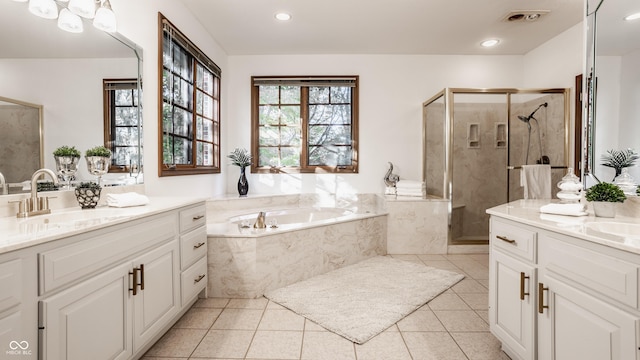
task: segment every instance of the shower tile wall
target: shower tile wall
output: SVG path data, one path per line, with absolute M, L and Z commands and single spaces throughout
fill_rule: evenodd
M 506 174 L 506 157 L 507 147 L 496 147 L 496 123 L 505 123 L 506 115 L 506 107 L 504 103 L 454 103 L 453 174 L 453 206 L 455 214 L 452 214 L 452 235 L 454 240 L 488 240 L 489 229 L 488 215 L 484 212 L 488 208 L 506 202 L 507 179 Z M 469 124 L 478 124 L 479 143 L 477 147 L 469 147 L 467 139 Z

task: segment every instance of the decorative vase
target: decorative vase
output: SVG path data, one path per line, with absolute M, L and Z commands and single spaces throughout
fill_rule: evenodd
M 66 189 L 70 189 L 70 183 L 78 168 L 79 157 L 67 156 L 54 156 L 56 167 L 56 171 L 64 180 L 66 182 L 65 187 Z
M 101 182 L 101 177 L 108 172 L 111 161 L 111 157 L 95 156 L 85 156 L 86 161 L 88 170 L 90 174 L 98 177 L 97 182 L 99 186 Z
M 245 197 L 247 194 L 249 189 L 249 185 L 246 176 L 245 171 L 245 167 L 243 166 L 241 167 L 240 168 L 240 176 L 239 178 L 237 187 L 238 191 L 240 197 Z
M 616 209 L 616 204 L 615 202 L 593 201 L 593 207 L 595 216 L 600 217 L 611 218 L 615 217 Z
M 77 200 L 82 209 L 90 209 L 96 207 L 100 198 L 101 188 L 94 189 L 88 188 L 76 188 L 75 193 Z

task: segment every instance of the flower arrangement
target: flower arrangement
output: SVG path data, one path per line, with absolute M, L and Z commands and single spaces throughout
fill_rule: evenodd
M 81 154 L 79 150 L 78 150 L 73 146 L 69 146 L 65 145 L 56 149 L 53 153 L 54 156 L 61 157 L 73 157 L 80 158 Z
M 246 167 L 251 165 L 252 157 L 246 149 L 242 148 L 236 148 L 226 157 L 230 158 L 233 165 L 241 167 L 241 168 Z
M 622 169 L 628 167 L 633 166 L 636 160 L 638 160 L 640 157 L 636 151 L 630 148 L 623 150 L 608 150 L 607 154 L 603 155 L 601 159 L 603 162 L 601 165 L 615 169 L 615 174 L 614 178 L 621 174 Z

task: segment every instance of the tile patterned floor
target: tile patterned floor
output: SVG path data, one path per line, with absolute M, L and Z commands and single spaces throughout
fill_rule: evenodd
M 266 299 L 201 299 L 144 355 L 143 360 L 272 359 L 339 360 L 485 360 L 510 360 L 500 349 L 500 344 L 489 331 L 487 316 L 488 294 L 488 254 L 455 255 L 392 255 L 397 258 L 455 271 L 468 275 L 465 279 L 363 345 L 357 345 Z

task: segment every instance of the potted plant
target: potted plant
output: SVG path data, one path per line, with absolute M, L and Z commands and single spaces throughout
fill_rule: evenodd
M 101 188 L 98 183 L 90 182 L 81 182 L 75 189 L 75 194 L 78 202 L 82 209 L 86 209 L 95 208 L 100 198 Z
M 227 157 L 231 160 L 233 165 L 240 167 L 240 176 L 237 187 L 240 197 L 243 197 L 247 195 L 249 187 L 245 172 L 245 168 L 251 165 L 252 157 L 246 149 L 242 148 L 235 148 Z
M 640 157 L 636 151 L 630 148 L 623 150 L 608 150 L 607 154 L 603 155 L 601 159 L 603 162 L 601 165 L 615 169 L 615 174 L 613 180 L 622 173 L 622 169 L 628 167 L 633 166 L 636 160 L 638 160 Z
M 66 183 L 65 188 L 70 190 L 70 183 L 78 169 L 78 164 L 81 154 L 79 150 L 72 146 L 63 145 L 65 146 L 58 147 L 53 153 L 56 165 L 56 171 L 58 175 L 62 177 Z
M 101 180 L 101 176 L 107 173 L 110 165 L 112 152 L 104 146 L 97 146 L 86 150 L 85 155 L 86 160 L 89 173 L 98 177 L 98 186 Z
M 615 203 L 623 202 L 627 199 L 624 193 L 617 185 L 611 183 L 601 182 L 587 189 L 585 196 L 586 200 L 593 203 L 594 212 L 596 216 L 603 217 L 615 217 Z

